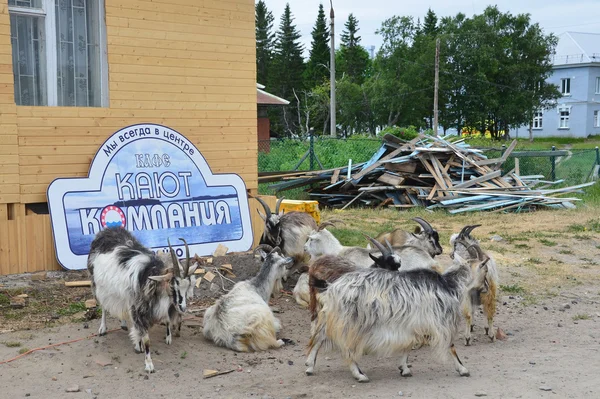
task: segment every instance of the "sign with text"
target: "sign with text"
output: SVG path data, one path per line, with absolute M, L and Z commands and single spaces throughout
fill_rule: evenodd
M 139 124 L 121 129 L 108 138 L 95 155 L 87 178 L 62 178 L 52 181 L 47 192 L 48 202 L 58 263 L 70 270 L 85 269 L 91 242 L 99 231 L 105 228 L 126 228 L 144 245 L 155 251 L 168 249 L 168 238 L 179 257 L 184 257 L 184 245 L 178 238 L 185 238 L 192 254 L 209 255 L 222 243 L 232 251 L 245 251 L 251 248 L 253 240 L 250 213 L 245 184 L 237 174 L 213 174 L 206 161 L 196 147 L 184 136 L 170 128 L 154 124 Z

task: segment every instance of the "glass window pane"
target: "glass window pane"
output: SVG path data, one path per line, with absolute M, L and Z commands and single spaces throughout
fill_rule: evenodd
M 34 16 L 14 15 L 10 15 L 11 29 L 11 38 L 13 62 L 15 104 L 20 105 L 47 105 L 45 58 L 45 48 L 44 25 L 43 18 Z
M 41 5 L 42 0 L 8 0 L 8 5 L 11 6 L 23 7 L 32 8 L 42 8 L 42 3 Z
M 58 0 L 56 3 L 57 33 L 58 85 L 58 105 L 65 106 L 101 106 L 101 68 L 99 43 L 100 33 L 100 17 L 98 11 L 98 0 Z

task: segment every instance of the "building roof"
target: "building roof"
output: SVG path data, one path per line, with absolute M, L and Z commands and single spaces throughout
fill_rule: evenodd
M 288 105 L 289 101 L 274 95 L 263 90 L 266 86 L 257 83 L 257 105 Z
M 600 63 L 600 34 L 594 33 L 570 32 L 564 32 L 558 36 L 559 40 L 553 58 L 553 65 L 577 64 Z

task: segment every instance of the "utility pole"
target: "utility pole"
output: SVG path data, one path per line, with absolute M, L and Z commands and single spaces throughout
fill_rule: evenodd
M 330 12 L 330 45 L 331 43 L 330 50 L 330 137 L 336 137 L 336 114 L 335 79 L 335 63 L 334 22 L 334 11 L 332 3 L 332 0 L 330 0 L 331 9 Z
M 433 127 L 434 135 L 438 137 L 438 101 L 439 79 L 439 62 L 440 44 L 440 40 L 438 37 L 436 40 L 435 67 L 435 72 L 434 95 L 434 116 Z

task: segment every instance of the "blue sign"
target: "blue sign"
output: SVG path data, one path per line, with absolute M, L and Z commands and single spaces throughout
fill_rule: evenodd
M 179 257 L 184 257 L 184 247 L 178 239 L 185 238 L 192 254 L 209 255 L 222 243 L 232 251 L 245 251 L 251 248 L 253 239 L 248 199 L 244 181 L 236 174 L 213 174 L 205 159 L 191 141 L 173 129 L 155 124 L 138 124 L 121 129 L 108 138 L 95 155 L 87 178 L 63 178 L 54 180 L 48 188 L 47 195 L 57 257 L 60 264 L 70 270 L 85 269 L 91 243 L 96 233 L 105 228 L 126 228 L 144 245 L 155 251 L 168 249 L 168 237 Z

